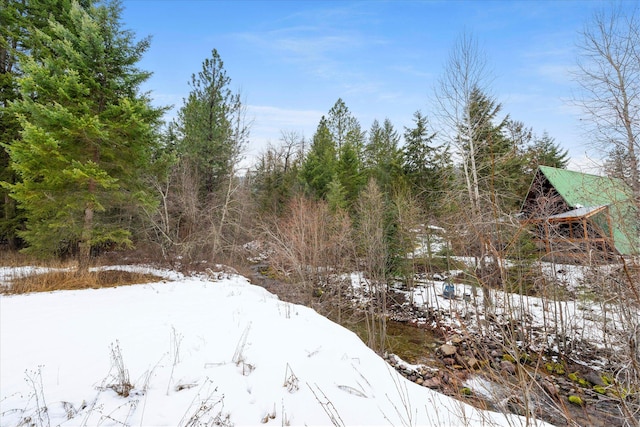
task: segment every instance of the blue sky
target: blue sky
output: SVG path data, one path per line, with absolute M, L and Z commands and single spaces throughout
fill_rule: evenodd
M 588 163 L 584 157 L 598 157 L 586 144 L 587 138 L 580 130 L 579 112 L 568 101 L 576 88 L 570 76 L 575 64 L 577 36 L 595 9 L 609 4 L 598 1 L 262 1 L 174 1 L 124 0 L 123 25 L 139 37 L 152 36 L 151 46 L 139 66 L 155 74 L 144 86 L 158 105 L 174 105 L 173 115 L 189 92 L 188 82 L 214 48 L 218 50 L 234 90 L 241 92 L 251 120 L 251 142 L 246 151 L 247 165 L 269 142 L 277 144 L 282 131 L 295 131 L 311 139 L 320 119 L 341 97 L 364 129 L 368 130 L 373 120 L 389 118 L 400 133 L 412 123 L 413 112 L 419 110 L 434 120 L 434 89 L 443 72 L 446 60 L 457 38 L 464 32 L 473 34 L 486 54 L 494 79 L 489 89 L 513 119 L 522 121 L 540 135 L 545 130 L 571 155 L 573 168 L 582 168 Z

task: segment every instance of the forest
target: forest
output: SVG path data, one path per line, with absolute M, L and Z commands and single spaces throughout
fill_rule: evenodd
M 616 402 L 608 420 L 615 425 L 638 425 L 640 418 L 640 270 L 637 245 L 633 256 L 618 255 L 604 264 L 587 253 L 568 262 L 539 246 L 534 229 L 519 215 L 539 165 L 566 169 L 569 153 L 547 132 L 540 133 L 510 115 L 492 94 L 488 61 L 472 34 L 461 34 L 451 52 L 435 91 L 437 111 L 415 111 L 411 126 L 400 129 L 383 116 L 365 130 L 342 98 L 326 109 L 310 139 L 283 128 L 280 140 L 265 149 L 245 174 L 238 168 L 252 132 L 243 98 L 236 91 L 215 46 L 189 81 L 190 90 L 174 119 L 166 120 L 167 107 L 156 107 L 141 87 L 153 71 L 137 68 L 151 41 L 122 26 L 122 4 L 116 0 L 0 0 L 0 242 L 3 259 L 45 263 L 72 263 L 80 274 L 99 264 L 130 262 L 169 266 L 186 273 L 226 265 L 276 291 L 280 298 L 307 305 L 333 320 L 357 331 L 367 345 L 382 355 L 395 350 L 387 332 L 393 322 L 421 319 L 437 334 L 444 334 L 439 310 L 412 313 L 414 290 L 426 282 L 455 283 L 474 302 L 478 296 L 473 345 L 500 353 L 497 361 L 534 367 L 562 376 L 558 369 L 596 357 L 608 361 L 600 380 L 574 386 L 578 388 L 610 387 L 602 394 Z M 594 15 L 580 36 L 578 71 L 579 96 L 575 101 L 604 156 L 602 174 L 624 183 L 640 216 L 640 16 L 612 7 Z M 569 301 L 590 301 L 602 308 L 602 329 L 621 327 L 623 339 L 588 353 L 567 331 L 572 320 L 562 317 Z M 540 333 L 514 314 L 526 315 L 527 309 L 507 303 L 506 294 L 542 298 L 554 308 Z M 561 273 L 577 265 L 585 270 L 578 288 L 567 288 Z M 363 287 L 353 287 L 351 274 L 360 273 Z M 638 241 L 638 215 L 632 241 Z M 445 128 L 432 126 L 435 117 Z M 535 336 L 544 333 L 544 346 Z

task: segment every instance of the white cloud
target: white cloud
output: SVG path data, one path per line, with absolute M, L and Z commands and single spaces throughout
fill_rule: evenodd
M 260 105 L 247 105 L 247 116 L 252 122 L 250 140 L 245 152 L 245 158 L 241 164 L 241 168 L 246 168 L 252 166 L 258 155 L 266 149 L 269 144 L 277 144 L 281 137 L 283 132 L 293 131 L 298 133 L 308 139 L 312 138 L 314 132 L 324 112 L 313 110 L 300 110 L 283 108 L 274 106 Z
M 567 167 L 567 169 L 580 172 L 598 175 L 603 175 L 602 160 L 597 158 L 591 157 L 586 151 L 580 156 L 571 158 Z

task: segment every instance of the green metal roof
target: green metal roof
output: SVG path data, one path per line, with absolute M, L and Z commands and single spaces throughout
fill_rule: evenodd
M 619 253 L 625 255 L 636 254 L 640 252 L 640 242 L 636 211 L 636 207 L 633 202 L 631 190 L 623 181 L 617 179 L 544 166 L 539 166 L 539 170 L 547 179 L 569 206 L 574 209 L 582 207 L 593 207 L 605 205 L 608 207 L 612 224 L 614 244 Z M 609 227 L 605 217 L 598 220 L 598 224 L 608 232 Z

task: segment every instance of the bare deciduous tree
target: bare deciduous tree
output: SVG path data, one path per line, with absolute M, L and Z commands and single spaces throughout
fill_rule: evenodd
M 606 166 L 619 178 L 625 180 L 632 190 L 640 221 L 640 15 L 637 3 L 621 2 L 609 10 L 598 10 L 585 26 L 579 44 L 578 70 L 575 76 L 581 90 L 574 100 L 588 118 L 586 122 L 593 143 L 602 148 L 610 155 Z M 633 297 L 617 295 L 613 300 L 619 301 L 618 309 L 622 316 L 615 320 L 626 327 L 629 343 L 628 352 L 621 352 L 628 363 L 619 371 L 634 382 L 638 380 L 640 373 L 637 338 L 640 327 L 636 313 L 629 307 L 638 302 L 636 293 Z M 619 289 L 625 292 L 636 290 L 634 281 L 627 270 L 626 279 L 614 280 L 615 286 L 607 286 L 608 289 Z M 625 414 L 633 418 L 628 407 L 624 404 Z
M 389 255 L 389 249 L 385 240 L 385 226 L 384 222 L 385 210 L 383 195 L 372 177 L 367 186 L 360 196 L 357 203 L 357 209 L 359 217 L 356 234 L 356 239 L 358 246 L 358 252 L 362 264 L 361 268 L 365 275 L 368 284 L 369 304 L 365 313 L 366 317 L 368 341 L 366 345 L 380 353 L 384 352 L 386 337 L 387 274 L 387 263 Z
M 264 241 L 268 242 L 270 266 L 282 277 L 286 277 L 308 296 L 329 290 L 335 284 L 332 280 L 341 273 L 351 271 L 353 252 L 349 217 L 342 213 L 331 214 L 327 202 L 312 200 L 299 195 L 290 201 L 284 214 L 273 222 L 262 224 Z M 303 303 L 309 303 L 309 299 L 303 299 Z M 339 289 L 334 290 L 339 296 Z
M 478 43 L 472 35 L 463 33 L 453 47 L 436 91 L 435 98 L 439 113 L 437 116 L 443 129 L 440 135 L 444 136 L 454 148 L 454 155 L 462 166 L 462 175 L 468 198 L 469 226 L 464 229 L 465 239 L 471 237 L 477 250 L 474 254 L 478 260 L 480 276 L 478 278 L 483 290 L 483 297 L 487 308 L 492 307 L 491 289 L 482 276 L 486 274 L 485 260 L 490 253 L 489 240 L 488 220 L 482 209 L 483 201 L 479 176 L 478 151 L 483 141 L 480 140 L 482 133 L 477 132 L 473 109 L 474 99 L 478 93 L 487 94 L 491 79 L 491 75 L 484 52 L 479 49 Z M 491 217 L 491 208 L 488 213 Z
M 476 40 L 472 35 L 463 33 L 454 46 L 447 61 L 443 75 L 436 90 L 435 99 L 439 112 L 437 116 L 444 131 L 440 133 L 454 146 L 463 166 L 464 176 L 468 194 L 474 214 L 479 214 L 479 207 L 480 201 L 478 171 L 475 163 L 477 146 L 470 107 L 472 103 L 473 92 L 479 90 L 486 94 L 490 79 L 490 73 L 488 69 L 486 56 L 479 48 Z
M 609 153 L 623 153 L 628 169 L 620 178 L 626 178 L 633 191 L 636 202 L 640 204 L 640 19 L 637 3 L 622 3 L 608 11 L 602 10 L 595 13 L 582 31 L 579 45 L 578 69 L 575 77 L 581 89 L 573 101 L 582 109 L 588 120 L 584 122 L 594 143 L 603 148 Z

